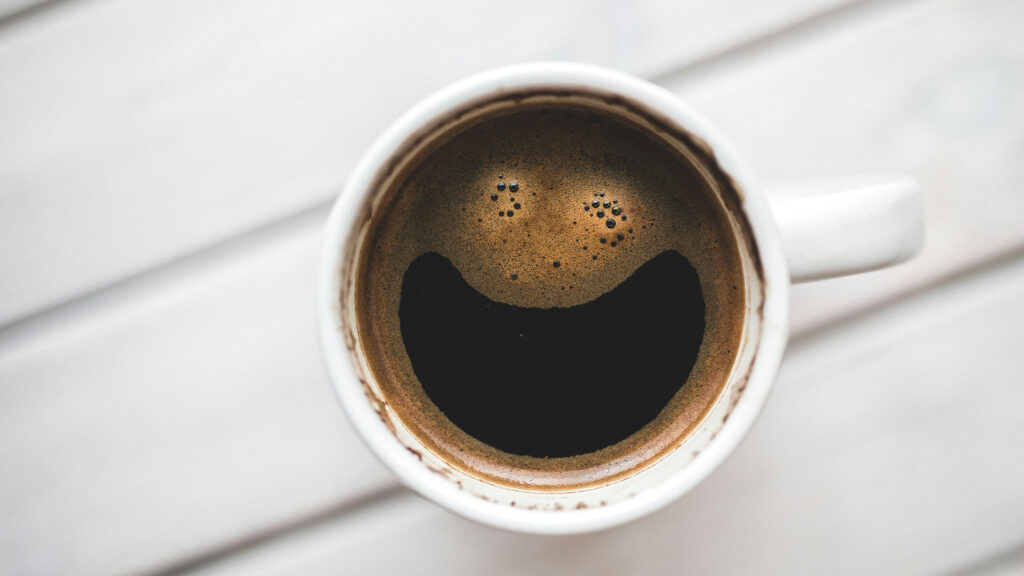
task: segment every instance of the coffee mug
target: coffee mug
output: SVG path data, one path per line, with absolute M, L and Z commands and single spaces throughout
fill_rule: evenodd
M 735 449 L 764 406 L 788 338 L 788 292 L 790 284 L 872 270 L 902 262 L 919 251 L 923 233 L 921 193 L 913 180 L 906 177 L 866 177 L 766 188 L 759 186 L 742 158 L 710 124 L 668 91 L 634 77 L 594 66 L 563 63 L 537 63 L 492 70 L 451 85 L 414 106 L 381 135 L 358 163 L 327 222 L 320 264 L 317 309 L 323 354 L 337 395 L 352 424 L 374 454 L 408 486 L 425 497 L 469 519 L 505 529 L 542 534 L 581 533 L 627 523 L 664 506 L 702 481 Z M 416 439 L 388 403 L 368 366 L 355 324 L 356 255 L 381 192 L 381 181 L 391 177 L 409 144 L 479 105 L 512 94 L 518 98 L 538 94 L 565 94 L 598 99 L 612 106 L 625 105 L 647 119 L 660 133 L 675 134 L 703 154 L 716 178 L 732 191 L 729 203 L 738 223 L 734 228 L 747 281 L 745 322 L 739 350 L 723 388 L 698 425 L 669 450 L 622 477 L 582 488 L 531 490 L 490 481 L 449 462 Z

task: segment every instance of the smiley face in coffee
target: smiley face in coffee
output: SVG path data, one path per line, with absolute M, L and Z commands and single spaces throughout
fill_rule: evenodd
M 530 489 L 574 488 L 610 480 L 649 464 L 684 440 L 717 399 L 737 356 L 745 320 L 744 277 L 734 233 L 700 166 L 647 131 L 597 105 L 544 98 L 499 106 L 450 130 L 403 165 L 371 217 L 358 260 L 356 291 L 358 329 L 364 355 L 384 398 L 412 434 L 439 457 L 484 480 Z

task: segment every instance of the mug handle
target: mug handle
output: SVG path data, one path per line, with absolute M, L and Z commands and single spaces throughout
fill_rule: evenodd
M 906 176 L 868 176 L 812 182 L 802 182 L 769 187 L 766 191 L 774 218 L 780 231 L 792 282 L 798 283 L 869 271 L 897 264 L 910 258 L 920 250 L 923 239 L 923 211 L 922 194 L 916 181 Z

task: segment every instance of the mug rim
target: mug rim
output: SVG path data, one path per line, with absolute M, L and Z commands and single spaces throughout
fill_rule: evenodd
M 548 62 L 522 64 L 494 69 L 467 78 L 439 90 L 407 111 L 379 136 L 356 165 L 342 193 L 336 199 L 325 228 L 319 263 L 317 313 L 322 351 L 334 390 L 347 416 L 366 446 L 407 486 L 428 499 L 474 521 L 523 532 L 543 534 L 581 533 L 607 528 L 639 518 L 662 507 L 697 485 L 722 463 L 746 435 L 766 401 L 783 354 L 788 333 L 788 276 L 781 241 L 766 198 L 743 160 L 724 137 L 677 96 L 659 86 L 620 72 L 586 64 Z M 717 436 L 692 463 L 671 473 L 665 480 L 623 501 L 607 507 L 556 511 L 513 508 L 476 498 L 456 489 L 407 450 L 383 422 L 366 393 L 350 350 L 353 344 L 345 333 L 339 299 L 342 288 L 342 267 L 346 245 L 359 222 L 364 201 L 373 193 L 377 174 L 411 137 L 435 120 L 442 118 L 468 103 L 505 92 L 551 89 L 600 91 L 622 95 L 654 111 L 680 129 L 701 139 L 712 151 L 719 168 L 731 178 L 742 193 L 741 205 L 762 270 L 763 312 L 756 357 L 748 373 L 746 388 Z

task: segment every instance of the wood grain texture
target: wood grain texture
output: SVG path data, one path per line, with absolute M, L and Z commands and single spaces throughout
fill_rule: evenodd
M 575 1 L 554 6 L 539 0 L 499 0 L 466 4 L 390 0 L 372 3 L 303 0 L 298 2 L 252 1 L 105 0 L 75 2 L 0 31 L 0 287 L 0 325 L 324 201 L 336 194 L 357 157 L 394 117 L 422 97 L 460 77 L 498 65 L 534 60 L 576 60 L 602 64 L 643 75 L 659 74 L 840 4 L 844 0 L 808 0 L 663 3 L 655 0 L 628 3 Z
M 267 232 L 185 260 L 0 335 L 0 564 L 10 573 L 124 573 L 169 566 L 351 502 L 395 484 L 346 426 L 321 367 L 313 325 L 312 296 L 318 235 L 324 213 L 315 210 Z M 31 91 L 1 91 L 0 125 L 21 128 L 0 131 L 0 302 L 26 311 L 328 197 L 366 140 L 403 106 L 462 72 L 415 68 L 406 79 L 381 74 L 379 61 L 325 49 L 336 23 L 299 24 L 301 11 L 219 4 L 185 13 L 109 0 L 58 23 L 39 17 L 0 34 L 0 55 L 41 55 L 36 72 L 16 58 L 0 58 L 0 78 L 27 78 Z M 998 388 L 1002 402 L 971 398 L 970 368 L 984 386 L 1008 386 L 1021 367 L 997 345 L 1014 341 L 1011 316 L 986 311 L 979 324 L 922 325 L 920 315 L 946 318 L 949 306 L 941 299 L 919 315 L 903 315 L 847 341 L 837 336 L 788 366 L 778 389 L 803 390 L 781 406 L 770 435 L 744 444 L 748 454 L 673 509 L 643 523 L 562 549 L 553 542 L 511 540 L 516 558 L 498 555 L 508 566 L 537 553 L 536 567 L 574 567 L 572 556 L 593 547 L 609 549 L 593 569 L 613 572 L 639 557 L 610 543 L 618 538 L 653 556 L 663 547 L 711 546 L 707 567 L 736 568 L 743 559 L 721 533 L 752 543 L 755 533 L 781 534 L 777 547 L 753 549 L 769 570 L 785 571 L 798 552 L 809 551 L 808 571 L 828 571 L 829 554 L 850 538 L 870 565 L 925 571 L 964 564 L 1020 540 L 1021 494 L 991 467 L 1008 454 L 1020 454 L 1019 432 L 1000 410 L 1020 403 L 1015 390 Z M 1012 250 L 1020 230 L 1007 226 L 1021 200 L 1010 183 L 1021 173 L 1013 153 L 1024 141 L 1019 102 L 1020 44 L 1008 23 L 1019 11 L 1012 1 L 883 6 L 851 21 L 720 62 L 670 85 L 714 116 L 769 180 L 880 169 L 919 171 L 929 193 L 929 250 L 923 263 L 849 280 L 845 291 L 823 284 L 800 287 L 792 304 L 801 331 L 970 266 L 1000 250 Z M 435 544 L 413 544 L 439 566 L 462 557 L 454 537 L 500 553 L 503 537 L 450 519 L 428 506 L 383 503 L 399 517 L 425 520 L 406 525 L 369 509 L 340 545 L 331 531 L 316 548 L 330 568 L 343 547 L 355 568 L 390 553 L 375 534 L 405 538 L 437 527 Z M 938 338 L 926 349 L 898 347 L 919 332 L 941 332 L 942 326 L 968 326 L 962 350 Z M 710 518 L 731 501 L 755 504 L 757 524 L 729 506 L 707 535 L 680 521 L 695 515 Z M 328 112 L 337 101 L 355 102 L 364 111 L 341 134 Z M 816 358 L 857 375 L 814 389 Z M 431 62 L 454 62 L 468 71 L 498 58 L 430 51 Z M 143 32 L 112 26 L 135 17 L 161 54 L 128 54 Z M 450 31 L 487 45 L 495 32 L 469 19 Z M 863 414 L 879 433 L 860 447 L 849 426 Z M 949 62 L 963 64 L 953 88 L 929 89 L 931 78 L 946 78 Z M 969 63 L 996 59 L 1008 74 L 975 74 Z M 309 568 L 305 540 L 280 563 Z M 399 102 L 383 96 L 404 79 L 418 89 Z M 549 46 L 577 47 L 553 27 L 542 29 Z M 922 378 L 938 382 L 934 401 L 920 403 Z M 880 342 L 907 353 L 905 366 L 884 349 L 857 349 Z M 87 71 L 106 58 L 114 63 L 100 82 Z M 883 384 L 902 391 L 899 377 L 915 382 L 892 403 Z M 491 566 L 486 557 L 467 555 L 466 567 Z M 994 110 L 994 124 L 981 123 L 977 106 Z M 928 545 L 939 550 L 934 566 L 921 559 Z M 351 78 L 372 78 L 366 85 L 344 84 L 342 67 Z M 387 62 L 414 60 L 394 47 Z M 937 371 L 911 372 L 937 356 Z M 375 30 L 366 17 L 346 31 Z M 939 455 L 935 437 L 953 443 Z M 953 474 L 944 463 L 972 464 Z M 961 137 L 943 135 L 946 128 L 968 131 Z
M 925 193 L 926 235 L 923 254 L 908 264 L 889 270 L 794 287 L 792 304 L 794 329 L 799 332 L 857 312 L 898 294 L 904 294 L 1003 254 L 1024 251 L 1024 195 L 1019 192 L 1024 177 L 1024 96 L 1024 45 L 1019 36 L 1024 16 L 1024 3 L 1008 0 L 981 1 L 924 3 L 874 15 L 861 26 L 846 22 L 790 43 L 784 43 L 667 84 L 711 117 L 748 157 L 762 180 L 772 182 L 880 172 L 909 173 L 919 180 Z
M 348 427 L 325 374 L 316 340 L 312 298 L 318 228 L 301 226 L 269 243 L 253 242 L 242 251 L 212 254 L 200 262 L 127 290 L 48 330 L 5 341 L 0 359 L 0 494 L 4 519 L 0 524 L 0 572 L 11 574 L 95 574 L 128 573 L 172 563 L 358 499 L 389 485 L 393 481 Z
M 1020 378 L 1024 364 L 1018 352 L 1024 345 L 1024 257 L 1011 263 L 889 307 L 792 346 L 767 409 L 737 452 L 703 484 L 663 511 L 627 526 L 592 535 L 553 538 L 519 535 L 481 527 L 412 496 L 402 496 L 370 510 L 285 536 L 270 544 L 197 570 L 205 575 L 392 574 L 783 574 L 940 574 L 1018 546 L 1024 539 L 1024 425 L 1018 413 L 1024 399 Z M 978 568 L 1010 573 L 1017 561 Z

